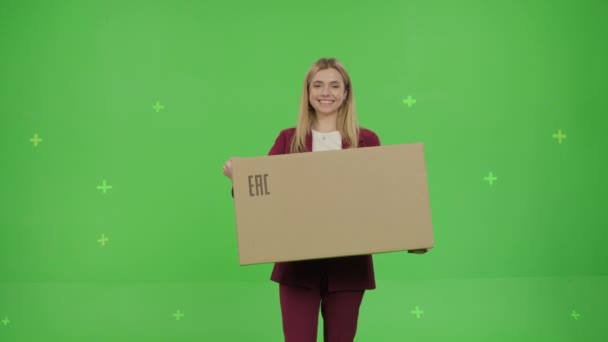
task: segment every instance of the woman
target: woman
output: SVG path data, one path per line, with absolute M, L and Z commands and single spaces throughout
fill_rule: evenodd
M 375 289 L 375 282 L 372 255 L 365 255 L 323 259 L 275 263 L 270 280 L 279 283 L 280 301 L 285 342 L 316 342 L 319 308 L 323 314 L 324 342 L 353 342 L 355 337 L 360 307 L 365 290 Z M 321 58 L 309 69 L 304 80 L 297 126 L 281 130 L 268 155 L 321 151 L 376 146 L 380 146 L 380 140 L 374 132 L 359 126 L 356 117 L 353 91 L 349 75 L 341 63 L 334 58 Z M 232 165 L 229 159 L 225 164 L 223 170 L 223 174 L 232 179 Z M 409 252 L 424 253 L 426 249 Z

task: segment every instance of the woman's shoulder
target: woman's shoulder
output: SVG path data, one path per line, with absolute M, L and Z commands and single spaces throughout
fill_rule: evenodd
M 376 133 L 372 130 L 371 129 L 360 126 L 359 128 L 360 132 L 359 134 L 361 139 L 377 138 L 378 137 Z
M 294 135 L 296 130 L 296 127 L 287 127 L 289 128 L 285 128 L 281 130 L 280 129 L 279 135 L 282 136 L 286 136 L 288 137 Z

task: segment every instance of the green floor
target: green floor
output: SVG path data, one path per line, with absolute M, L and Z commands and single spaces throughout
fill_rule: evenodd
M 171 283 L 115 284 L 37 283 L 0 284 L 0 341 L 283 341 L 277 285 L 269 281 L 262 283 L 175 284 Z M 404 282 L 378 281 L 378 289 L 367 292 L 362 305 L 356 341 L 410 341 L 416 338 L 425 341 L 600 341 L 608 339 L 608 277 L 586 277 L 582 278 L 529 278 L 420 280 Z M 320 319 L 318 341 L 322 341 L 322 323 Z

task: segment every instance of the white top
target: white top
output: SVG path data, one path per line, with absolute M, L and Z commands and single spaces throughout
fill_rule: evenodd
M 335 131 L 326 133 L 322 133 L 314 130 L 312 130 L 312 148 L 313 152 L 318 151 L 338 150 L 342 149 L 342 140 L 341 135 L 339 131 Z

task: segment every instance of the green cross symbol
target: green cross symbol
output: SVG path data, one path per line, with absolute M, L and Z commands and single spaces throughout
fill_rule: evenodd
M 98 186 L 97 187 L 98 190 L 102 190 L 103 194 L 106 194 L 107 190 L 112 189 L 112 186 L 108 185 L 107 184 L 105 178 L 103 181 L 103 184 Z
M 414 104 L 416 104 L 416 100 L 412 98 L 412 97 L 408 95 L 407 99 L 405 99 L 404 98 L 403 103 L 408 105 L 408 107 L 410 107 Z
M 172 315 L 175 316 L 176 320 L 180 320 L 184 315 L 180 310 L 176 310 L 178 311 L 174 314 Z
M 566 135 L 562 134 L 561 128 L 560 130 L 559 128 L 558 133 L 553 134 L 552 137 L 558 139 L 560 145 L 562 143 L 562 139 L 565 139 L 566 137 Z
M 102 234 L 101 238 L 97 241 L 101 243 L 102 247 L 105 247 L 105 245 L 109 240 L 106 236 L 105 238 L 105 234 Z
M 574 309 L 571 315 L 575 320 L 579 320 L 578 319 L 580 315 L 581 314 L 577 313 Z
M 155 105 L 154 104 L 153 108 L 157 113 L 161 110 L 164 109 L 164 106 L 159 103 L 161 102 L 157 101 Z
M 38 143 L 42 142 L 42 139 L 38 137 L 38 134 L 36 133 L 33 138 L 30 139 L 30 140 L 34 145 L 34 147 L 37 147 Z
M 493 182 L 497 180 L 497 179 L 493 174 L 491 171 L 487 177 L 484 177 L 484 180 L 488 181 L 490 185 L 493 185 Z
M 417 305 L 415 309 L 416 310 L 412 310 L 411 313 L 416 315 L 418 319 L 421 317 L 419 316 L 425 312 L 421 310 L 420 309 Z
M 10 323 L 10 320 L 7 318 L 9 317 L 6 317 L 1 321 L 5 327 L 6 326 Z

